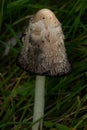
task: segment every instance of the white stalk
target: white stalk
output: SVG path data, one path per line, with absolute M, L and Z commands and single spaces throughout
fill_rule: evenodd
M 34 108 L 33 123 L 34 123 L 36 124 L 33 124 L 32 129 L 33 130 L 42 130 L 43 124 L 43 119 L 42 119 L 44 115 L 44 104 L 45 98 L 44 100 L 45 92 L 45 76 L 36 76 L 35 92 L 35 95 Z

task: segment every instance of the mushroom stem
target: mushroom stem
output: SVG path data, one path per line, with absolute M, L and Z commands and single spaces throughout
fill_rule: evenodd
M 35 92 L 35 96 L 34 107 L 33 122 L 34 123 L 36 124 L 33 124 L 32 129 L 33 130 L 42 130 L 43 123 L 43 119 L 42 119 L 44 115 L 44 102 L 45 88 L 45 76 L 36 76 Z

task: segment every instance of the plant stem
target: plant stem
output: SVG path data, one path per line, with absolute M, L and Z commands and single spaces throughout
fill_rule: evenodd
M 35 95 L 34 108 L 33 123 L 36 123 L 32 126 L 32 130 L 42 130 L 43 123 L 43 119 L 42 119 L 44 115 L 44 102 L 45 88 L 45 76 L 36 76 L 35 92 Z

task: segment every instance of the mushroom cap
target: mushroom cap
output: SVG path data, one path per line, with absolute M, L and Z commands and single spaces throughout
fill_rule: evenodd
M 63 75 L 69 73 L 71 66 L 70 68 L 70 64 L 68 61 L 66 52 L 64 44 L 64 37 L 60 22 L 58 20 L 55 15 L 51 10 L 47 9 L 41 9 L 32 17 L 29 23 L 29 25 L 27 29 L 26 34 L 23 39 L 23 43 L 22 50 L 18 57 L 18 65 L 30 74 L 45 75 L 52 76 Z

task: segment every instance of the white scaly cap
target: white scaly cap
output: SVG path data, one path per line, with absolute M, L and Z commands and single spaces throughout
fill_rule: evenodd
M 31 74 L 46 75 L 50 76 L 54 76 L 66 74 L 70 71 L 70 64 L 68 61 L 66 52 L 64 44 L 64 37 L 60 22 L 58 20 L 55 15 L 51 10 L 47 9 L 42 9 L 38 11 L 30 21 L 29 24 L 26 34 L 23 41 L 23 45 L 21 53 L 18 58 L 18 63 L 23 69 Z

